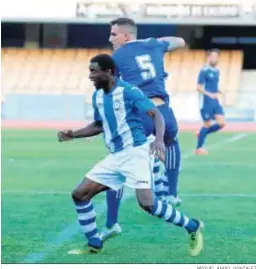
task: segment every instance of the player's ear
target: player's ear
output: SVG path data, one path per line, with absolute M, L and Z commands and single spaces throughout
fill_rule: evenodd
M 108 75 L 112 75 L 112 70 L 111 69 L 107 69 L 106 71 Z
M 129 34 L 127 33 L 124 34 L 125 40 L 126 42 L 129 41 Z

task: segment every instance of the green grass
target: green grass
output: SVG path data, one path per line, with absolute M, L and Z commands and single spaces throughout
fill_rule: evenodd
M 93 164 L 103 157 L 107 152 L 100 137 L 89 143 L 83 140 L 66 143 L 57 143 L 55 131 L 7 130 L 2 130 L 2 263 L 25 263 L 29 262 L 50 263 L 256 263 L 256 257 L 256 176 L 256 135 L 252 134 L 231 143 L 218 144 L 210 152 L 209 157 L 199 157 L 191 156 L 184 160 L 179 187 L 181 195 L 186 194 L 183 198 L 183 203 L 180 209 L 189 215 L 198 217 L 203 220 L 206 226 L 205 233 L 205 250 L 201 256 L 194 258 L 187 257 L 188 238 L 186 233 L 181 229 L 151 217 L 139 209 L 133 196 L 129 197 L 122 202 L 120 213 L 120 222 L 124 231 L 122 235 L 106 243 L 104 250 L 98 255 L 68 255 L 67 252 L 71 249 L 83 246 L 85 242 L 76 222 L 76 217 L 69 193 Z M 191 152 L 194 146 L 195 138 L 194 134 L 182 133 L 180 137 L 183 153 Z M 226 140 L 235 134 L 221 133 L 209 137 L 207 144 L 213 144 Z M 103 204 L 105 200 L 105 195 L 101 194 L 93 200 L 96 207 Z M 105 213 L 98 215 L 98 224 L 101 228 L 105 220 Z M 200 196 L 196 194 L 230 194 L 230 196 Z M 241 197 L 233 194 L 244 194 L 249 196 Z M 126 189 L 126 195 L 132 191 Z

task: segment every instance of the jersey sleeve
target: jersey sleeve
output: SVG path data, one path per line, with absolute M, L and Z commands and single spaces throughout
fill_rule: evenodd
M 133 88 L 127 89 L 129 98 L 132 102 L 133 106 L 140 110 L 144 112 L 147 112 L 151 110 L 155 107 L 154 103 L 148 98 L 146 96 L 140 89 L 136 87 L 131 87 Z
M 150 38 L 145 41 L 148 42 L 148 44 L 154 47 L 156 47 L 164 53 L 168 51 L 169 44 L 168 42 L 163 40 L 159 40 L 155 38 Z
M 199 72 L 198 79 L 197 80 L 198 84 L 203 85 L 205 84 L 206 74 L 205 70 L 203 69 Z
M 94 116 L 94 121 L 98 122 L 102 122 L 102 119 L 98 110 L 96 103 L 96 91 L 95 91 L 92 98 L 92 102 L 94 113 L 93 112 Z

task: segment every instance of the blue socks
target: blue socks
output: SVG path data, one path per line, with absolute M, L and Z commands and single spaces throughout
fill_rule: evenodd
M 208 128 L 208 134 L 213 133 L 211 132 L 215 132 L 221 129 L 222 128 L 219 124 L 215 124 L 211 126 Z
M 201 148 L 204 144 L 206 137 L 208 133 L 208 128 L 204 127 L 202 127 L 200 131 L 197 144 L 197 148 Z
M 220 124 L 217 124 L 217 123 L 213 125 L 208 128 L 204 127 L 201 128 L 198 139 L 197 145 L 197 149 L 203 147 L 203 146 L 205 142 L 205 140 L 208 134 L 215 132 L 221 129 L 223 127 L 219 125 Z
M 179 143 L 178 140 L 174 140 L 170 145 L 166 147 L 165 158 L 166 177 L 167 177 L 169 187 L 169 191 L 168 195 L 172 195 L 176 197 L 177 197 L 177 188 L 179 175 L 180 167 L 180 160 L 181 156 Z
M 107 208 L 107 215 L 106 226 L 107 228 L 111 228 L 114 224 L 118 222 L 118 213 L 120 204 L 123 194 L 123 188 L 121 188 L 121 189 L 117 191 L 111 190 L 111 189 L 106 192 Z

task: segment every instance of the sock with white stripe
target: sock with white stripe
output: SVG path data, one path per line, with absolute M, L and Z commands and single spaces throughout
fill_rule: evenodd
M 168 180 L 169 188 L 169 193 L 167 194 L 177 197 L 177 188 L 179 175 L 180 167 L 180 159 L 181 155 L 180 152 L 180 148 L 178 140 L 174 140 L 170 145 L 166 147 L 165 162 L 166 172 L 166 176 Z
M 169 190 L 166 176 L 165 174 L 163 175 L 160 170 L 160 164 L 161 166 L 160 160 L 159 158 L 155 158 L 154 163 L 153 174 L 154 172 L 154 192 L 157 197 L 165 196 L 168 195 Z
M 118 213 L 120 204 L 123 194 L 123 188 L 119 189 L 121 190 L 115 191 L 111 189 L 106 192 L 107 210 L 107 215 L 106 226 L 107 228 L 111 228 L 114 224 L 118 222 Z
M 162 195 L 163 187 L 163 183 L 161 175 L 160 166 L 160 159 L 158 158 L 154 158 L 154 165 L 153 169 L 154 179 L 154 191 L 156 195 L 156 196 L 160 197 Z
M 76 211 L 78 216 L 78 220 L 83 233 L 88 240 L 88 245 L 92 246 L 96 248 L 102 248 L 102 242 L 100 239 L 96 223 L 96 213 L 92 204 L 91 201 L 78 201 L 73 199 L 74 203 L 75 203 Z
M 194 232 L 198 229 L 198 221 L 191 219 L 179 211 L 177 210 L 169 204 L 156 198 L 154 200 L 154 205 L 152 209 L 151 214 L 160 218 L 164 219 L 166 222 L 171 223 L 175 225 L 180 227 L 184 227 L 189 233 Z

